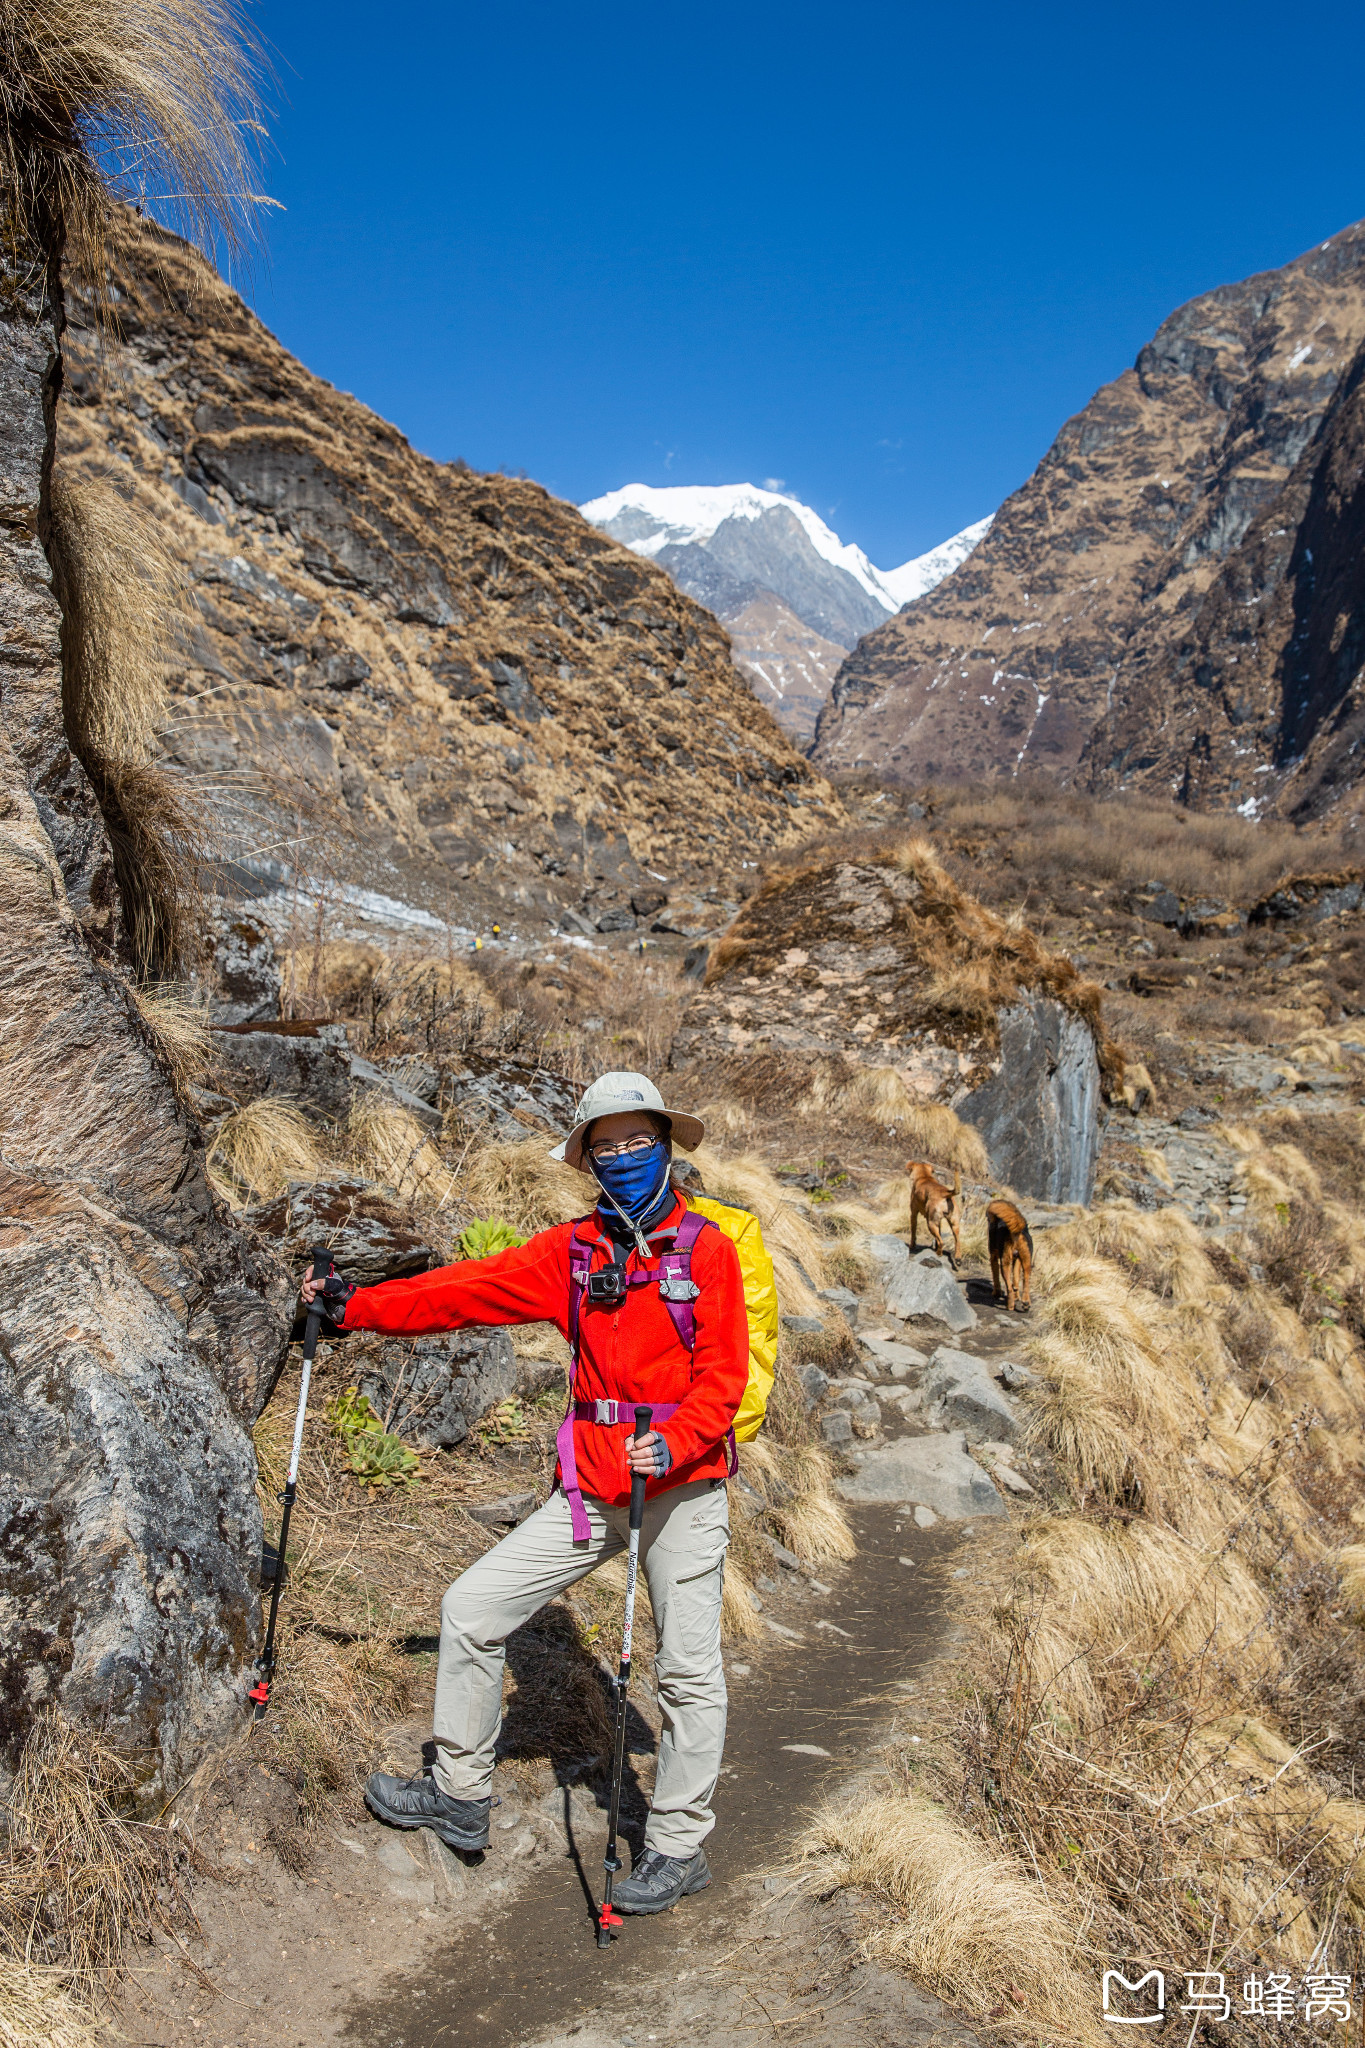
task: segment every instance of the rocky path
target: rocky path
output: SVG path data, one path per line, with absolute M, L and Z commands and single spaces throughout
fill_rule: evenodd
M 683 2041 L 744 2042 L 780 2027 L 782 2038 L 803 2048 L 842 2048 L 856 2040 L 900 2048 L 916 2042 L 969 2045 L 974 2039 L 941 2005 L 904 1981 L 856 1958 L 842 1914 L 793 1890 L 781 1860 L 803 1813 L 827 1792 L 877 1778 L 876 1743 L 913 1708 L 917 1677 L 941 1645 L 946 1623 L 932 1567 L 956 1542 L 945 1532 L 924 1532 L 893 1509 L 872 1507 L 857 1511 L 858 1558 L 807 1594 L 804 1611 L 752 1660 L 731 1665 L 732 1709 L 716 1833 L 708 1847 L 716 1878 L 707 1893 L 658 1918 L 630 1922 L 605 1956 L 596 1949 L 591 1909 L 600 1880 L 606 1816 L 588 1792 L 562 1793 L 563 1847 L 539 1866 L 509 1905 L 494 1901 L 424 1957 L 420 1968 L 397 1971 L 351 2002 L 338 2037 L 372 2048 L 508 2048 L 570 2040 L 579 2048 L 679 2048 Z

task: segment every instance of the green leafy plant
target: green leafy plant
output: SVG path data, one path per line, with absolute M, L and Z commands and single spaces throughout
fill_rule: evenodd
M 459 1238 L 457 1250 L 461 1259 L 480 1259 L 501 1251 L 522 1245 L 527 1240 L 500 1218 L 476 1219 L 468 1225 Z
M 327 1406 L 326 1415 L 329 1427 L 345 1446 L 349 1468 L 361 1484 L 382 1488 L 415 1485 L 421 1476 L 419 1457 L 397 1436 L 384 1430 L 382 1422 L 367 1397 L 351 1386 Z
M 500 1445 L 523 1440 L 531 1434 L 520 1399 L 514 1396 L 499 1403 L 486 1414 L 478 1426 L 477 1434 L 485 1445 Z

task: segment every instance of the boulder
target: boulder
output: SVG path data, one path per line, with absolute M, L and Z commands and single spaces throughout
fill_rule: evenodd
M 1100 1072 L 1095 1042 L 1088 1024 L 1047 996 L 1027 995 L 999 1012 L 1000 1067 L 989 1081 L 954 1104 L 959 1116 L 979 1130 L 987 1146 L 995 1175 L 1023 1194 L 1051 1201 L 1088 1203 L 1092 1194 L 1099 1143 Z
M 859 1297 L 849 1288 L 837 1286 L 832 1288 L 820 1290 L 819 1297 L 838 1310 L 852 1328 L 856 1328 L 860 1310 Z
M 868 1451 L 856 1473 L 837 1481 L 838 1491 L 851 1502 L 920 1505 L 948 1520 L 964 1520 L 982 1515 L 1004 1514 L 1004 1503 L 988 1475 L 968 1454 L 962 1430 L 915 1437 L 903 1437 Z
M 795 1368 L 802 1387 L 806 1409 L 816 1406 L 823 1397 L 830 1383 L 828 1375 L 817 1365 L 809 1361 Z
M 471 1328 L 408 1339 L 391 1339 L 367 1346 L 354 1381 L 390 1430 L 422 1448 L 454 1448 L 490 1409 L 517 1392 L 517 1370 L 509 1331 Z
M 438 1263 L 437 1256 L 421 1235 L 412 1212 L 391 1189 L 346 1175 L 312 1182 L 291 1182 L 282 1195 L 243 1211 L 241 1220 L 265 1238 L 296 1274 L 301 1273 L 312 1245 L 328 1244 L 338 1270 L 359 1286 L 369 1287 L 386 1280 L 426 1272 Z
M 898 1270 L 884 1290 L 887 1312 L 901 1320 L 922 1316 L 943 1323 L 951 1330 L 962 1331 L 976 1326 L 977 1314 L 966 1301 L 951 1268 L 934 1253 L 923 1253 L 912 1259 L 907 1255 L 904 1267 Z
M 974 1355 L 942 1345 L 934 1351 L 922 1384 L 926 1418 L 937 1423 L 944 1420 L 962 1428 L 974 1441 L 991 1435 L 1010 1440 L 1017 1434 L 1018 1423 L 1014 1408 L 992 1378 L 989 1367 Z

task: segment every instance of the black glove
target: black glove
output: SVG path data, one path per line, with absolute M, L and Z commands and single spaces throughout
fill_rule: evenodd
M 329 1321 L 338 1327 L 343 1323 L 347 1307 L 351 1298 L 357 1290 L 357 1286 L 342 1276 L 332 1267 L 320 1285 L 315 1300 L 321 1302 L 323 1312 Z

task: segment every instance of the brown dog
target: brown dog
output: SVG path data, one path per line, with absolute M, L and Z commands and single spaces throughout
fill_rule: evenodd
M 1017 1295 L 1024 1310 L 1031 1308 L 1030 1287 L 1033 1246 L 1029 1225 L 1017 1207 L 1002 1198 L 987 1205 L 988 1244 L 992 1278 L 993 1301 L 1005 1297 L 1008 1311 L 1013 1312 Z
M 961 1255 L 960 1172 L 955 1174 L 954 1186 L 950 1189 L 938 1180 L 930 1163 L 908 1161 L 905 1170 L 912 1183 L 912 1216 L 910 1250 L 916 1251 L 918 1222 L 922 1215 L 939 1256 L 948 1256 L 955 1270 Z M 952 1234 L 954 1246 L 953 1254 L 946 1253 L 941 1233 L 945 1225 Z

